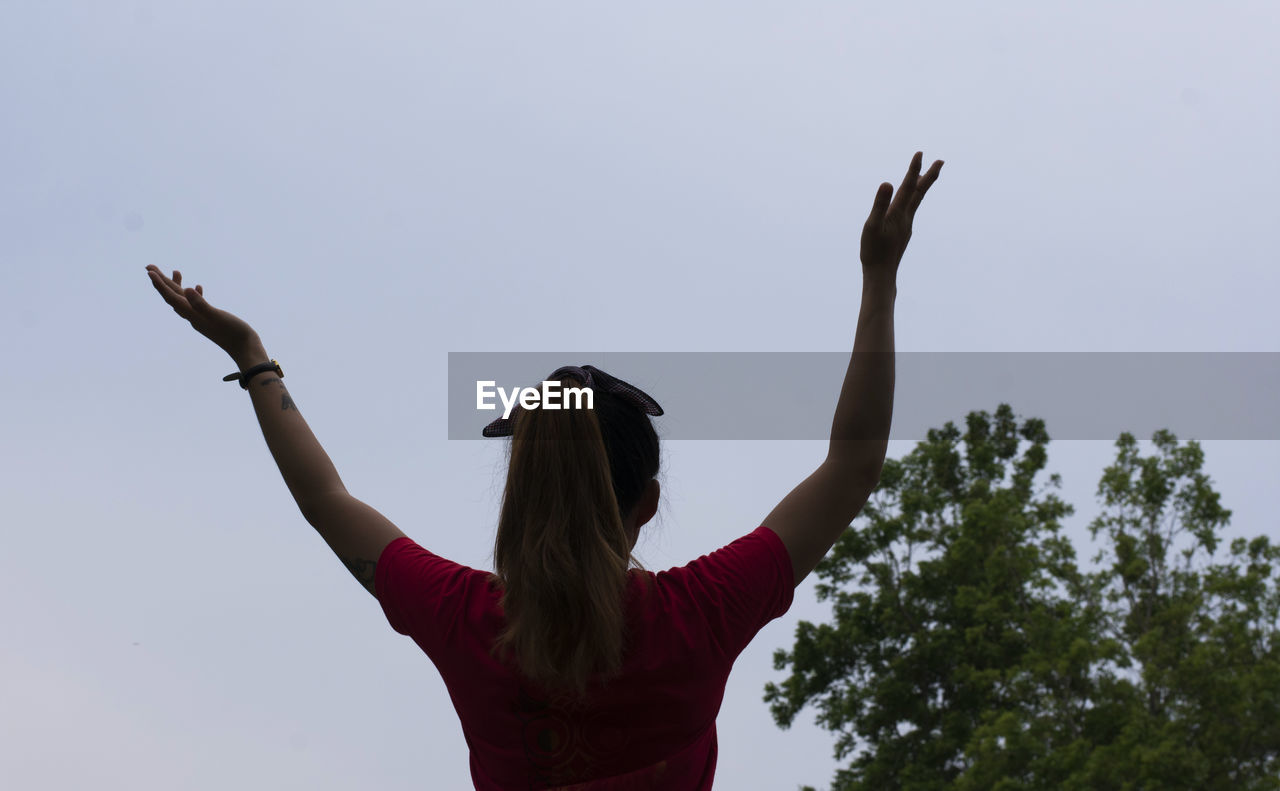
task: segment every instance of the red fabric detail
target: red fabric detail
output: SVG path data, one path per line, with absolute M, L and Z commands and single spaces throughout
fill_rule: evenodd
M 733 662 L 763 625 L 787 612 L 795 589 L 790 559 L 780 537 L 763 526 L 684 566 L 657 573 L 633 570 L 628 593 L 628 623 L 633 638 L 620 675 L 607 685 L 594 684 L 585 703 L 542 689 L 490 656 L 489 649 L 503 624 L 498 591 L 489 574 L 439 557 L 407 537 L 396 539 L 383 551 L 375 570 L 375 591 L 391 627 L 414 640 L 440 671 L 460 720 L 469 749 L 473 783 L 483 791 L 515 789 L 575 791 L 627 791 L 654 788 L 695 791 L 712 788 L 717 752 L 715 721 Z M 642 573 L 655 583 L 647 592 Z

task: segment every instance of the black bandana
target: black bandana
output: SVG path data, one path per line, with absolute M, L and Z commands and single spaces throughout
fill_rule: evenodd
M 582 382 L 587 387 L 618 395 L 632 404 L 647 415 L 659 416 L 664 414 L 663 409 L 651 396 L 630 384 L 592 366 L 565 366 L 558 369 L 549 376 L 547 380 L 558 380 L 563 376 L 570 375 Z M 500 418 L 493 421 L 484 428 L 482 433 L 484 437 L 499 437 L 513 435 L 515 412 L 508 418 Z M 516 410 L 522 408 L 517 405 Z

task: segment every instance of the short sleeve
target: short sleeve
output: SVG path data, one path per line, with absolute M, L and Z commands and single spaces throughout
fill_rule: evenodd
M 785 613 L 791 605 L 794 592 L 794 574 L 787 549 L 777 534 L 764 525 L 711 553 L 661 575 L 688 594 L 719 648 L 723 658 L 734 660 L 767 623 Z
M 375 568 L 375 594 L 389 623 L 396 632 L 413 637 L 429 653 L 432 645 L 443 645 L 464 614 L 467 604 L 468 586 L 475 583 L 475 570 L 431 553 L 408 537 L 394 539 L 383 551 Z

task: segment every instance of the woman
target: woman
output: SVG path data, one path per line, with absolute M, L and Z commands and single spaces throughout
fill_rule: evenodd
M 917 151 L 895 199 L 891 183 L 881 183 L 861 237 L 863 291 L 854 349 L 835 413 L 827 457 L 752 532 L 682 567 L 656 574 L 630 566 L 639 530 L 655 513 L 658 499 L 659 442 L 649 417 L 662 411 L 649 395 L 591 366 L 561 368 L 550 377 L 564 386 L 591 388 L 593 409 L 524 409 L 487 427 L 486 436 L 511 435 L 510 463 L 496 540 L 494 575 L 462 566 L 423 549 L 372 508 L 350 495 L 283 384 L 283 372 L 247 323 L 205 301 L 201 285 L 190 290 L 149 265 L 149 278 L 175 311 L 234 358 L 240 370 L 226 377 L 249 390 L 265 439 L 303 515 L 381 605 L 392 628 L 413 638 L 443 674 L 469 746 L 471 771 L 476 789 L 709 789 L 714 775 L 717 751 L 715 721 L 732 663 L 758 631 L 789 608 L 794 588 L 812 571 L 861 509 L 877 482 L 887 446 L 893 399 L 893 317 L 897 269 L 909 239 L 915 210 L 944 163 L 920 175 L 922 153 Z

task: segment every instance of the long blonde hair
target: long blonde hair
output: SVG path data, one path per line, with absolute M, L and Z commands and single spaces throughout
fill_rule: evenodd
M 510 448 L 510 462 L 495 544 L 494 561 L 506 623 L 494 645 L 532 681 L 584 696 L 593 672 L 608 680 L 620 670 L 626 646 L 626 597 L 629 565 L 635 561 L 623 518 L 639 502 L 648 483 L 659 471 L 658 438 L 647 415 L 599 388 L 592 389 L 594 408 L 517 410 Z M 584 386 L 570 375 L 559 379 L 563 388 Z

